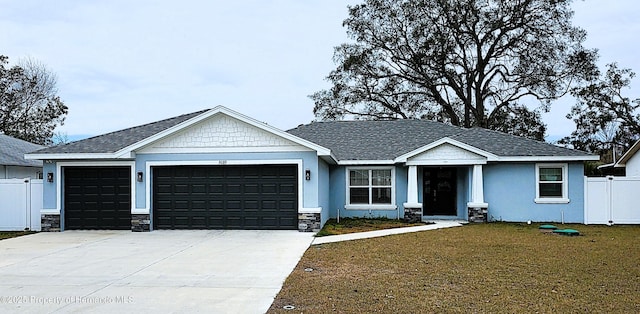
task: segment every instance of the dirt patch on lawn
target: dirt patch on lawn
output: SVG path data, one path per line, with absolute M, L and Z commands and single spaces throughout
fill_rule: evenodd
M 37 232 L 29 231 L 1 231 L 0 234 L 0 240 L 12 238 L 22 236 L 36 233 Z
M 317 237 L 345 234 L 378 230 L 404 227 L 417 226 L 428 224 L 424 222 L 408 223 L 402 220 L 381 218 L 341 218 L 339 222 L 335 219 L 329 219 L 322 229 L 316 234 Z

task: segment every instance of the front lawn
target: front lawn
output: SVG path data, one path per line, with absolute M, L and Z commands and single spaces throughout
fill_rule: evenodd
M 316 235 L 316 237 L 344 234 L 377 230 L 395 228 L 424 225 L 424 222 L 411 223 L 407 223 L 402 220 L 383 218 L 341 218 L 339 222 L 335 219 L 329 219 L 324 226 Z
M 558 225 L 562 228 L 578 229 L 582 236 L 569 237 L 542 233 L 537 229 L 538 225 L 491 223 L 390 236 L 385 237 L 311 246 L 287 280 L 271 307 L 269 313 L 387 313 L 474 312 L 527 313 L 575 312 L 640 313 L 640 226 L 613 226 Z M 293 310 L 282 309 L 287 305 L 294 306 Z

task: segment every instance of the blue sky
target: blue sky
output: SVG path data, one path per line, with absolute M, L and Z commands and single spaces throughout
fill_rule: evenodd
M 282 129 L 288 129 L 313 120 L 313 102 L 306 96 L 330 85 L 323 79 L 335 67 L 332 61 L 333 47 L 348 40 L 341 21 L 347 17 L 347 4 L 355 4 L 361 1 L 315 0 L 169 1 L 92 1 L 70 0 L 44 1 L 23 0 L 19 1 L 0 0 L 0 53 L 9 56 L 12 63 L 23 57 L 36 58 L 57 74 L 60 95 L 70 110 L 66 123 L 57 130 L 70 136 L 99 134 L 220 105 L 225 106 Z M 637 36 L 640 32 L 640 5 L 634 0 L 586 0 L 573 3 L 576 13 L 574 23 L 586 29 L 590 33 L 585 46 L 599 48 L 601 56 L 601 66 L 613 61 L 640 72 L 640 60 L 636 54 Z M 573 130 L 572 122 L 564 118 L 573 102 L 569 98 L 556 104 L 544 118 L 549 127 L 548 134 L 551 139 L 567 135 Z M 628 94 L 640 97 L 640 82 L 633 82 L 636 88 Z

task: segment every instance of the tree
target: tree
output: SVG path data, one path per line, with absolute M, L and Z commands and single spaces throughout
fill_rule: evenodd
M 343 23 L 353 43 L 345 43 L 335 48 L 334 61 L 338 66 L 326 77 L 333 85 L 330 89 L 317 92 L 310 96 L 315 103 L 314 114 L 321 119 L 339 119 L 349 117 L 360 119 L 382 119 L 415 118 L 436 120 L 467 127 L 476 126 L 504 131 L 537 139 L 543 139 L 546 127 L 542 122 L 540 113 L 548 110 L 552 101 L 568 93 L 571 87 L 584 80 L 597 75 L 597 51 L 585 49 L 582 44 L 586 37 L 585 31 L 571 24 L 573 13 L 570 0 L 365 0 L 364 4 L 349 6 L 349 16 Z
M 63 124 L 68 109 L 58 95 L 56 76 L 42 64 L 31 59 L 25 59 L 18 65 L 8 67 L 8 57 L 0 55 L 0 131 L 7 135 L 38 144 L 47 145 L 52 143 L 53 130 L 59 125 Z
M 607 64 L 607 71 L 600 77 L 593 80 L 586 85 L 572 90 L 572 95 L 576 98 L 576 102 L 567 118 L 573 120 L 577 128 L 568 136 L 558 142 L 569 145 L 577 149 L 593 152 L 608 157 L 606 162 L 612 162 L 613 157 L 610 152 L 617 148 L 628 149 L 640 136 L 640 99 L 633 100 L 623 95 L 623 90 L 629 88 L 635 73 L 630 69 L 620 69 L 616 63 Z
M 70 143 L 71 141 L 67 133 L 65 132 L 55 132 L 52 137 L 52 139 L 51 146 L 55 146 L 64 145 Z

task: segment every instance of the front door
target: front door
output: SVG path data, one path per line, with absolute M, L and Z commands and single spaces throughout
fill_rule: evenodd
M 423 211 L 426 216 L 446 215 L 453 216 L 457 216 L 456 199 L 457 173 L 456 168 L 442 167 L 444 168 L 424 168 L 423 175 Z

